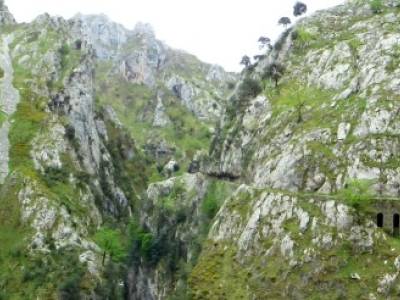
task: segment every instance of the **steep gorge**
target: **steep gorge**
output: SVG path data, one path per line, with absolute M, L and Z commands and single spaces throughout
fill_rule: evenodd
M 226 73 L 221 67 L 205 64 L 190 54 L 172 49 L 157 39 L 150 25 L 140 23 L 131 31 L 101 15 L 78 15 L 69 20 L 42 14 L 30 24 L 18 24 L 0 0 L 0 255 L 0 299 L 376 299 L 396 299 L 400 294 L 400 243 L 390 227 L 378 228 L 375 222 L 377 213 L 387 210 L 389 215 L 400 212 L 398 201 L 400 192 L 399 143 L 399 36 L 400 2 L 385 0 L 379 12 L 372 9 L 369 1 L 353 0 L 303 19 L 285 31 L 265 57 L 239 74 Z M 279 81 L 272 74 L 280 68 Z

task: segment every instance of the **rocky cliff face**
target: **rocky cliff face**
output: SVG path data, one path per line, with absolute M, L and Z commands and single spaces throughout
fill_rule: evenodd
M 213 120 L 220 115 L 228 91 L 227 82 L 235 77 L 220 68 L 204 64 L 191 55 L 174 50 L 157 40 L 149 25 L 138 24 L 132 32 L 102 16 L 77 16 L 69 21 L 43 14 L 29 24 L 17 24 L 1 0 L 0 27 L 0 239 L 2 246 L 0 253 L 0 297 L 22 299 L 38 298 L 85 299 L 121 298 L 123 294 L 125 277 L 125 263 L 132 249 L 130 233 L 135 224 L 141 224 L 142 215 L 139 210 L 147 198 L 146 189 L 149 182 L 167 178 L 179 170 L 182 175 L 197 150 L 206 148 L 210 140 Z M 192 182 L 192 186 L 202 181 L 209 182 L 201 178 Z M 204 193 L 206 186 L 196 187 Z
M 386 1 L 379 12 L 372 12 L 369 2 L 351 1 L 344 5 L 318 13 L 301 21 L 283 34 L 267 58 L 242 76 L 261 82 L 265 91 L 256 97 L 244 98 L 240 92 L 247 87 L 244 79 L 219 129 L 209 157 L 204 158 L 202 170 L 210 174 L 234 177 L 244 183 L 231 198 L 227 199 L 216 217 L 199 261 L 189 281 L 195 293 L 194 298 L 259 299 L 267 298 L 320 299 L 365 297 L 371 299 L 396 297 L 398 290 L 398 241 L 376 229 L 375 221 L 377 212 L 366 198 L 398 199 L 398 141 L 397 137 L 398 73 L 397 49 L 399 37 L 395 25 L 399 17 L 398 3 Z M 268 70 L 275 66 L 282 66 L 285 71 L 277 87 Z M 368 185 L 368 197 L 362 198 L 361 184 Z
M 94 234 L 105 222 L 116 223 L 129 217 L 138 192 L 134 191 L 147 178 L 144 172 L 135 184 L 134 179 L 128 182 L 124 181 L 125 171 L 119 169 L 122 162 L 128 167 L 134 165 L 140 170 L 143 166 L 134 143 L 103 108 L 95 105 L 95 93 L 94 78 L 95 54 L 88 44 L 82 44 L 72 32 L 70 23 L 62 19 L 43 15 L 28 25 L 10 26 L 1 33 L 0 67 L 2 75 L 0 79 L 1 137 L 1 198 L 1 241 L 4 246 L 1 251 L 2 260 L 1 289 L 6 297 L 28 298 L 32 297 L 55 298 L 59 289 L 61 295 L 74 285 L 74 280 L 85 280 L 88 289 L 81 296 L 93 294 L 96 285 L 100 287 L 104 269 L 101 260 L 101 250 L 95 242 Z M 26 289 L 20 290 L 14 288 L 18 282 L 26 282 Z M 61 286 L 57 286 L 52 278 L 59 278 Z M 120 148 L 115 148 L 113 139 L 118 140 Z M 38 282 L 49 286 L 37 289 Z

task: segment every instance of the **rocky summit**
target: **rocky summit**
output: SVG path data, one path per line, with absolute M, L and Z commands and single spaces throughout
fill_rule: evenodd
M 400 295 L 400 2 L 396 0 L 350 0 L 339 6 L 312 14 L 284 30 L 279 39 L 253 64 L 247 63 L 240 74 L 226 72 L 222 67 L 203 63 L 194 56 L 170 47 L 158 39 L 151 25 L 140 23 L 131 31 L 102 15 L 78 15 L 68 20 L 43 14 L 30 23 L 17 23 L 5 4 L 0 0 L 0 299 L 250 299 L 398 299 Z

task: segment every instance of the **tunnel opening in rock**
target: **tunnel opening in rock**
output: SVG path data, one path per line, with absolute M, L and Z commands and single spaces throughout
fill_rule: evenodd
M 377 216 L 377 227 L 382 228 L 383 226 L 383 215 L 382 213 L 378 213 Z
M 399 214 L 395 213 L 393 216 L 393 235 L 395 236 L 399 236 L 400 221 L 400 217 Z

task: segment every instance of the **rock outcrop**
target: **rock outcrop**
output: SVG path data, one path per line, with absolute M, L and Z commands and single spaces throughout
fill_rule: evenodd
M 11 34 L 3 37 L 1 45 L 0 60 L 0 70 L 2 70 L 2 76 L 0 79 L 0 114 L 4 115 L 3 120 L 0 124 L 0 184 L 4 183 L 4 179 L 8 176 L 9 170 L 9 157 L 10 145 L 8 135 L 9 135 L 10 125 L 8 118 L 15 112 L 19 99 L 19 93 L 13 85 L 13 74 L 12 61 L 10 55 L 9 45 L 12 41 L 13 37 Z
M 4 0 L 0 0 L 0 26 L 3 25 L 12 25 L 16 23 L 16 22 L 13 16 L 8 9 L 8 7 L 4 4 Z

